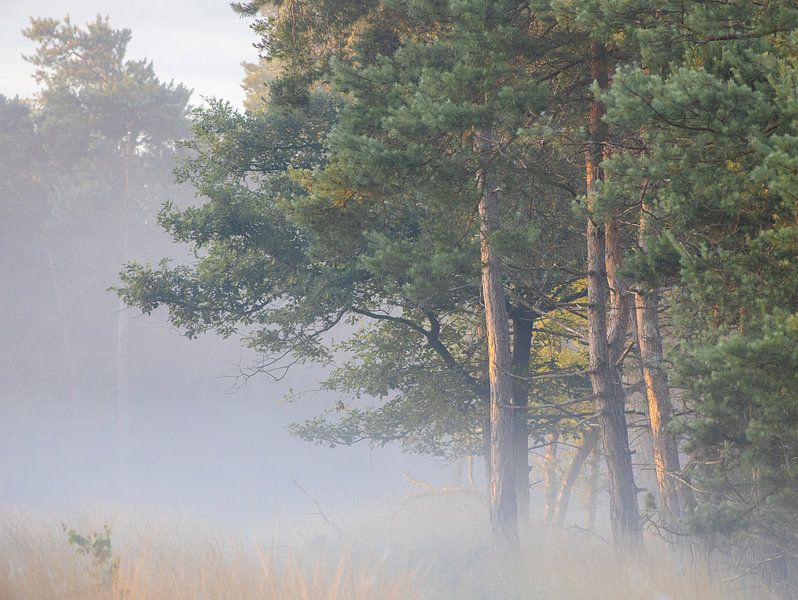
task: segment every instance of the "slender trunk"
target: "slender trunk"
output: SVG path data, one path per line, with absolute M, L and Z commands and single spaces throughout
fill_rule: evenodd
M 598 440 L 598 434 L 596 430 L 592 428 L 584 434 L 582 443 L 575 454 L 561 483 L 555 504 L 555 509 L 553 522 L 560 526 L 564 523 L 568 508 L 573 487 L 589 455 L 593 452 Z
M 681 504 L 679 498 L 679 483 L 673 476 L 680 471 L 679 456 L 675 441 L 667 429 L 673 415 L 667 375 L 661 366 L 662 356 L 662 344 L 659 333 L 659 324 L 657 314 L 658 297 L 655 291 L 639 293 L 635 295 L 635 303 L 637 310 L 637 326 L 650 427 L 655 470 L 662 506 L 662 516 L 666 525 L 676 525 L 681 517 Z
M 673 412 L 667 374 L 662 366 L 664 357 L 663 353 L 658 314 L 659 297 L 656 289 L 638 288 L 635 295 L 637 338 L 641 359 L 641 367 L 645 390 L 653 449 L 654 467 L 661 500 L 661 514 L 666 527 L 677 525 L 681 518 L 680 485 L 672 475 L 680 471 L 679 457 L 675 438 L 667 431 Z M 648 215 L 651 208 L 644 205 L 641 211 L 639 244 L 642 251 L 647 252 L 647 237 L 650 225 Z
M 545 455 L 544 474 L 545 490 L 543 524 L 551 524 L 553 519 L 554 509 L 558 486 L 557 450 L 559 438 L 559 432 L 553 432 L 547 435 L 547 449 Z
M 588 517 L 587 528 L 592 531 L 595 531 L 597 518 L 598 498 L 600 494 L 600 489 L 601 453 L 600 448 L 597 443 L 594 447 L 589 464 L 589 469 L 588 494 L 587 501 Z
M 125 452 L 126 442 L 125 438 L 127 415 L 129 406 L 130 386 L 131 379 L 129 372 L 129 309 L 120 298 L 118 305 L 115 333 L 115 350 L 114 354 L 115 364 L 116 427 L 117 447 L 117 491 L 121 492 L 124 482 L 126 470 Z M 125 261 L 127 259 L 128 243 L 128 228 L 124 224 L 122 236 L 122 252 Z
M 117 492 L 120 493 L 124 484 L 126 470 L 125 463 L 125 433 L 131 381 L 129 370 L 129 311 L 124 301 L 119 298 L 114 341 L 115 347 L 116 412 L 117 462 Z M 129 218 L 132 187 L 131 174 L 131 164 L 134 154 L 134 148 L 132 144 L 126 150 L 122 158 L 123 184 L 120 217 L 120 245 L 121 265 L 130 258 L 129 241 L 130 243 Z
M 586 154 L 586 175 L 589 216 L 587 225 L 589 361 L 593 391 L 597 399 L 598 423 L 609 475 L 611 504 L 610 516 L 615 548 L 625 552 L 642 544 L 642 534 L 625 417 L 625 399 L 619 370 L 628 319 L 628 297 L 618 283 L 615 271 L 619 252 L 617 227 L 613 220 L 602 221 L 592 214 L 597 182 L 603 179 L 602 161 L 606 129 L 601 119 L 604 112 L 603 104 L 597 98 L 591 103 L 589 128 L 590 138 Z M 605 47 L 597 41 L 591 44 L 592 75 L 602 89 L 608 85 L 608 69 Z M 611 287 L 610 316 L 608 324 L 606 310 L 608 278 L 615 279 Z
M 491 238 L 499 223 L 498 189 L 487 173 L 487 162 L 492 151 L 493 135 L 491 129 L 481 128 L 478 133 L 478 149 L 482 163 L 477 178 L 480 195 L 479 207 L 482 284 L 482 292 L 485 310 L 490 390 L 491 451 L 490 462 L 491 481 L 489 494 L 492 526 L 501 544 L 513 549 L 518 546 L 518 530 L 516 492 L 514 478 L 512 393 L 510 333 L 503 282 L 501 261 L 494 249 Z
M 466 456 L 460 456 L 455 461 L 455 472 L 453 485 L 458 487 L 462 486 L 463 482 L 463 478 L 465 465 Z
M 470 455 L 466 457 L 466 470 L 468 485 L 472 490 L 476 490 L 476 482 L 474 474 L 474 455 Z
M 512 317 L 513 329 L 513 346 L 512 357 L 514 378 L 513 383 L 513 423 L 515 475 L 519 519 L 524 523 L 528 523 L 530 518 L 529 507 L 529 452 L 528 447 L 529 431 L 528 427 L 529 371 L 534 320 L 535 316 L 531 312 L 516 308 Z

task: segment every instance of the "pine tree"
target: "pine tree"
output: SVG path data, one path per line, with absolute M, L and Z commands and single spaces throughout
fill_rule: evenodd
M 272 275 L 257 267 L 243 279 L 261 291 L 245 295 L 261 301 L 249 317 L 233 303 L 214 309 L 207 301 L 234 293 L 230 279 L 213 280 L 207 267 L 195 272 L 135 267 L 126 274 L 128 300 L 148 309 L 162 302 L 172 306 L 174 322 L 193 333 L 209 328 L 231 332 L 239 321 L 278 325 L 281 333 L 266 330 L 253 336 L 253 344 L 261 350 L 277 352 L 289 347 L 302 354 L 305 341 L 320 353 L 317 336 L 296 335 L 313 322 L 331 326 L 347 314 L 383 323 L 382 333 L 402 331 L 428 344 L 435 361 L 443 364 L 469 393 L 465 405 L 486 406 L 488 370 L 480 366 L 486 348 L 468 348 L 469 340 L 480 340 L 476 331 L 457 331 L 465 323 L 481 328 L 472 316 L 481 310 L 477 175 L 483 173 L 497 183 L 485 192 L 501 187 L 501 225 L 482 240 L 503 257 L 501 289 L 511 310 L 498 321 L 505 322 L 505 357 L 510 356 L 509 335 L 515 336 L 514 361 L 493 372 L 514 385 L 505 385 L 505 412 L 513 423 L 507 453 L 517 446 L 520 458 L 508 468 L 507 481 L 518 472 L 519 488 L 507 497 L 528 494 L 528 384 L 533 323 L 542 315 L 581 296 L 575 271 L 579 249 L 567 243 L 578 236 L 567 214 L 572 190 L 578 187 L 578 175 L 552 145 L 542 144 L 552 120 L 541 112 L 546 86 L 528 78 L 523 62 L 513 67 L 508 52 L 530 61 L 536 54 L 523 27 L 524 6 L 512 4 L 488 12 L 478 3 L 451 10 L 424 4 L 405 10 L 377 7 L 355 19 L 347 6 L 293 3 L 276 21 L 264 21 L 269 52 L 284 64 L 285 74 L 271 86 L 272 103 L 264 116 L 209 113 L 197 130 L 208 149 L 189 168 L 201 192 L 215 200 L 194 215 L 171 213 L 163 221 L 177 234 L 205 245 L 212 237 L 187 223 L 227 217 L 231 201 L 244 192 L 230 185 L 254 170 L 265 175 L 259 198 L 248 194 L 245 204 L 255 203 L 263 218 L 284 219 L 306 245 L 298 251 L 306 265 Z M 289 159 L 271 171 L 269 157 L 299 132 L 262 129 L 264 123 L 315 110 L 330 83 L 342 107 L 326 145 L 330 152 L 318 166 Z M 340 440 L 359 438 L 366 424 L 379 424 L 385 435 L 391 435 L 379 413 L 349 412 L 337 430 L 317 421 L 297 432 Z M 307 64 L 293 45 L 302 42 L 319 55 L 338 58 L 334 69 L 325 72 L 324 60 Z M 306 293 L 307 277 L 313 277 L 314 290 L 342 289 L 331 304 Z M 285 291 L 281 297 L 293 299 L 280 310 L 267 309 L 272 284 Z M 432 10 L 446 35 L 425 37 Z M 479 151 L 479 130 L 492 130 L 490 146 Z M 220 253 L 231 233 L 223 230 L 212 238 Z M 277 259 L 281 253 L 279 237 L 267 251 Z M 224 260 L 227 277 L 239 249 Z M 454 388 L 448 406 L 461 406 Z M 357 21 L 357 35 L 344 34 Z M 330 36 L 317 19 L 339 34 Z M 346 40 L 346 48 L 336 46 L 334 40 Z M 221 131 L 247 131 L 230 136 Z M 327 305 L 339 307 L 325 315 Z

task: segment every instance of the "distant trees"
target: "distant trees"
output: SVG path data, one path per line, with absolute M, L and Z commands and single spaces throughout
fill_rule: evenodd
M 399 440 L 412 450 L 444 455 L 481 452 L 488 463 L 493 525 L 504 540 L 516 538 L 516 512 L 528 509 L 530 446 L 551 438 L 576 442 L 573 462 L 552 494 L 551 521 L 562 523 L 571 488 L 598 438 L 606 462 L 614 539 L 620 551 L 640 546 L 643 526 L 629 442 L 629 392 L 644 393 L 641 418 L 651 440 L 655 506 L 646 508 L 646 520 L 672 534 L 757 532 L 792 555 L 796 550 L 792 522 L 795 416 L 789 365 L 794 352 L 796 203 L 792 189 L 796 10 L 789 2 L 521 2 L 345 2 L 285 0 L 258 17 L 266 1 L 236 6 L 253 17 L 267 58 L 280 67 L 261 105 L 252 97 L 244 115 L 219 102 L 196 114 L 191 151 L 177 173 L 209 201 L 197 208 L 163 210 L 160 223 L 201 255 L 193 266 L 128 264 L 123 273 L 122 298 L 146 311 L 168 305 L 173 323 L 191 335 L 210 330 L 243 334 L 265 357 L 255 370 L 279 375 L 279 358 L 328 361 L 339 347 L 349 356 L 325 384 L 354 396 L 378 397 L 381 404 L 368 409 L 343 402 L 328 414 L 293 428 L 299 436 L 331 445 Z M 337 347 L 326 333 L 346 321 L 362 327 Z
M 4 345 L 16 346 L 23 363 L 16 367 L 24 373 L 46 360 L 44 386 L 59 404 L 67 390 L 72 411 L 98 397 L 114 397 L 121 435 L 124 407 L 131 383 L 128 352 L 129 314 L 111 295 L 103 304 L 102 292 L 114 283 L 114 266 L 144 252 L 155 231 L 147 225 L 155 211 L 174 191 L 172 171 L 176 140 L 187 134 L 190 91 L 183 86 L 159 81 L 149 61 L 127 59 L 126 49 L 131 37 L 130 29 L 113 29 L 106 18 L 99 17 L 82 28 L 65 19 L 33 18 L 24 33 L 36 46 L 27 59 L 35 68 L 35 77 L 42 88 L 32 99 L 0 99 L 0 138 L 4 159 L 0 198 L 7 257 L 16 256 L 21 264 L 37 265 L 19 291 L 36 301 L 5 295 Z M 18 314 L 20 306 L 26 306 L 40 319 L 33 323 Z M 17 340 L 34 340 L 26 352 Z M 44 346 L 53 356 L 35 356 Z

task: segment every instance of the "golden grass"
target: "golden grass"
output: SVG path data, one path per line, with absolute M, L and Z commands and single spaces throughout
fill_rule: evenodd
M 69 546 L 59 520 L 39 514 L 6 510 L 0 519 L 0 598 L 11 600 L 88 599 L 197 600 L 259 599 L 278 600 L 433 600 L 750 600 L 767 598 L 762 592 L 725 583 L 700 568 L 672 558 L 664 548 L 650 539 L 645 556 L 620 564 L 603 541 L 585 532 L 537 526 L 525 531 L 521 561 L 514 565 L 498 559 L 491 552 L 484 508 L 474 498 L 452 497 L 418 500 L 368 520 L 360 518 L 339 526 L 343 533 L 305 530 L 298 543 L 290 547 L 274 544 L 274 533 L 263 543 L 255 543 L 258 532 L 232 533 L 184 519 L 156 518 L 132 511 L 104 519 L 97 516 L 74 517 L 68 524 L 80 532 L 100 531 L 104 523 L 111 524 L 114 554 L 120 558 L 120 569 L 113 583 L 99 581 L 90 571 L 90 560 Z
M 0 528 L 0 598 L 5 600 L 90 599 L 214 600 L 220 599 L 331 600 L 411 599 L 419 597 L 411 578 L 386 578 L 378 562 L 356 564 L 345 555 L 304 560 L 298 552 L 244 543 L 239 536 L 215 532 L 206 525 L 181 522 L 168 531 L 169 522 L 131 514 L 127 518 L 137 524 L 121 532 L 121 544 L 117 537 L 118 530 L 115 526 L 112 535 L 114 554 L 120 558 L 119 571 L 113 581 L 103 581 L 92 574 L 90 557 L 80 555 L 68 544 L 60 523 L 54 519 L 17 513 L 4 515 Z M 104 522 L 85 518 L 69 525 L 82 532 L 101 530 Z M 125 519 L 118 515 L 109 521 L 118 524 Z

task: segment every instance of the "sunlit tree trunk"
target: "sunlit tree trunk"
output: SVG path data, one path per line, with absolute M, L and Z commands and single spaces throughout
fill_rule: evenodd
M 490 391 L 491 452 L 490 459 L 490 509 L 492 526 L 500 543 L 514 549 L 518 544 L 518 525 L 513 451 L 512 368 L 509 324 L 503 282 L 501 261 L 493 246 L 491 238 L 499 224 L 498 189 L 488 174 L 487 163 L 493 149 L 493 131 L 483 127 L 477 134 L 477 146 L 482 164 L 477 177 L 480 194 L 479 204 L 482 292 L 485 313 Z
M 464 456 L 460 456 L 455 462 L 455 466 L 454 485 L 458 487 L 467 487 L 472 490 L 476 490 L 476 483 L 474 473 L 474 455 L 466 455 Z
M 610 486 L 610 516 L 615 548 L 622 551 L 633 549 L 642 543 L 642 533 L 625 416 L 625 399 L 618 362 L 622 360 L 623 345 L 629 318 L 628 296 L 618 281 L 616 271 L 619 251 L 617 224 L 611 219 L 595 214 L 593 202 L 598 182 L 604 178 L 602 166 L 606 136 L 606 127 L 601 120 L 604 113 L 604 106 L 597 98 L 591 102 L 589 121 L 589 140 L 586 155 L 586 177 L 589 214 L 587 224 L 589 363 L 593 391 L 597 402 L 599 430 L 606 461 Z M 591 71 L 600 88 L 606 89 L 608 82 L 608 64 L 604 45 L 594 41 L 591 45 Z M 607 288 L 611 291 L 609 321 L 607 317 Z
M 681 520 L 680 484 L 674 476 L 680 471 L 679 457 L 676 441 L 667 429 L 673 413 L 667 374 L 663 367 L 664 359 L 658 314 L 659 296 L 656 289 L 638 287 L 635 291 L 635 297 L 637 337 L 641 360 L 641 368 L 644 384 L 653 450 L 654 467 L 661 501 L 661 515 L 666 526 L 673 526 Z M 641 208 L 639 235 L 639 246 L 643 252 L 647 252 L 647 237 L 650 233 L 650 207 L 644 204 Z

